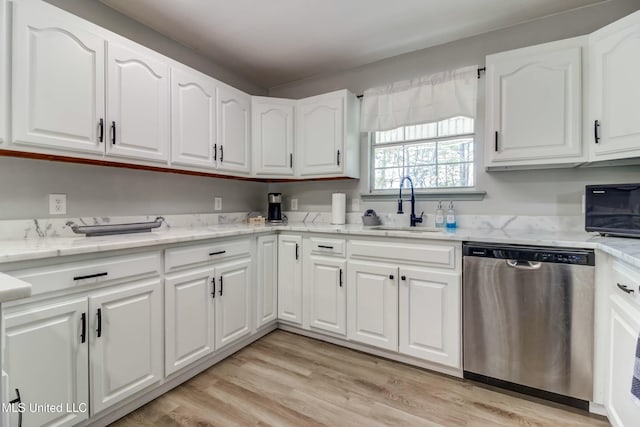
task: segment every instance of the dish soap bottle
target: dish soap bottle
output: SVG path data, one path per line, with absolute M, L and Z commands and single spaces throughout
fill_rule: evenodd
M 439 201 L 437 207 L 435 215 L 435 227 L 438 228 L 445 228 L 445 224 L 444 211 L 442 205 L 442 201 Z
M 457 225 L 456 220 L 456 216 L 452 201 L 450 201 L 449 208 L 447 212 L 446 219 L 446 228 L 450 230 L 456 229 Z

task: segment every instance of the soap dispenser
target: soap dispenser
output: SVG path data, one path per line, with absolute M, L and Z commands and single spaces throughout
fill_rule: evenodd
M 457 225 L 456 220 L 456 216 L 452 201 L 450 201 L 449 208 L 447 212 L 446 219 L 446 228 L 450 230 L 456 229 Z
M 445 228 L 445 222 L 444 211 L 442 205 L 442 201 L 438 201 L 438 203 L 435 215 L 435 227 L 438 228 Z

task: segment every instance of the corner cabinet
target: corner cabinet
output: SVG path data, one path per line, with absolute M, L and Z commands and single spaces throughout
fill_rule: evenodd
M 590 68 L 589 91 L 590 119 L 587 125 L 589 132 L 588 142 L 593 160 L 609 160 L 640 156 L 640 121 L 637 114 L 640 95 L 640 83 L 638 79 L 640 72 L 640 10 L 589 35 L 590 55 Z
M 220 84 L 218 91 L 218 145 L 217 164 L 218 170 L 246 174 L 250 173 L 251 131 L 251 116 L 250 112 L 251 104 L 251 97 L 247 94 L 224 84 Z
M 299 100 L 296 105 L 296 165 L 299 177 L 340 176 L 359 178 L 359 102 L 353 93 L 342 90 Z
M 274 234 L 275 235 L 261 236 L 257 237 L 257 275 L 256 279 L 257 285 L 256 318 L 256 328 L 258 329 L 271 323 L 277 320 L 278 314 L 277 308 L 278 290 L 278 236 Z
M 582 147 L 581 129 L 582 125 L 582 68 L 583 48 L 587 44 L 584 36 L 486 56 L 486 106 L 485 165 L 488 169 L 540 167 L 575 165 L 586 161 L 586 154 Z
M 278 320 L 287 322 L 298 325 L 302 325 L 303 321 L 303 294 L 302 271 L 302 237 L 298 235 L 279 234 L 278 237 Z
M 294 172 L 294 109 L 295 101 L 292 100 L 253 96 L 252 101 L 252 133 L 253 171 L 255 175 L 264 175 L 293 176 Z

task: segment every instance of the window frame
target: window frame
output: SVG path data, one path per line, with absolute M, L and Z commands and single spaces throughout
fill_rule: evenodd
M 478 150 L 476 126 L 477 120 L 474 119 L 473 133 L 469 133 L 441 136 L 426 138 L 411 139 L 394 142 L 375 144 L 376 132 L 369 132 L 368 139 L 369 148 L 368 153 L 369 184 L 368 186 L 369 196 L 397 194 L 400 189 L 375 189 L 375 151 L 376 147 L 393 147 L 432 142 L 445 142 L 460 139 L 471 138 L 473 146 L 473 186 L 445 187 L 415 188 L 414 192 L 417 194 L 431 194 L 436 195 L 441 194 L 484 194 L 486 193 L 477 191 L 478 167 Z M 456 162 L 447 164 L 453 164 L 468 163 L 470 162 Z M 436 160 L 437 158 L 437 144 L 436 146 Z M 406 168 L 405 163 L 402 168 Z M 438 163 L 433 164 L 437 167 Z

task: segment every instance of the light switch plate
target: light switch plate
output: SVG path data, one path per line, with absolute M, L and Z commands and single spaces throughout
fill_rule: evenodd
M 290 210 L 294 211 L 298 210 L 298 199 L 291 199 L 290 206 Z
M 222 210 L 222 197 L 215 197 L 214 200 L 214 209 L 215 211 L 219 211 Z
M 67 212 L 67 194 L 49 194 L 49 214 L 54 215 L 65 215 Z

